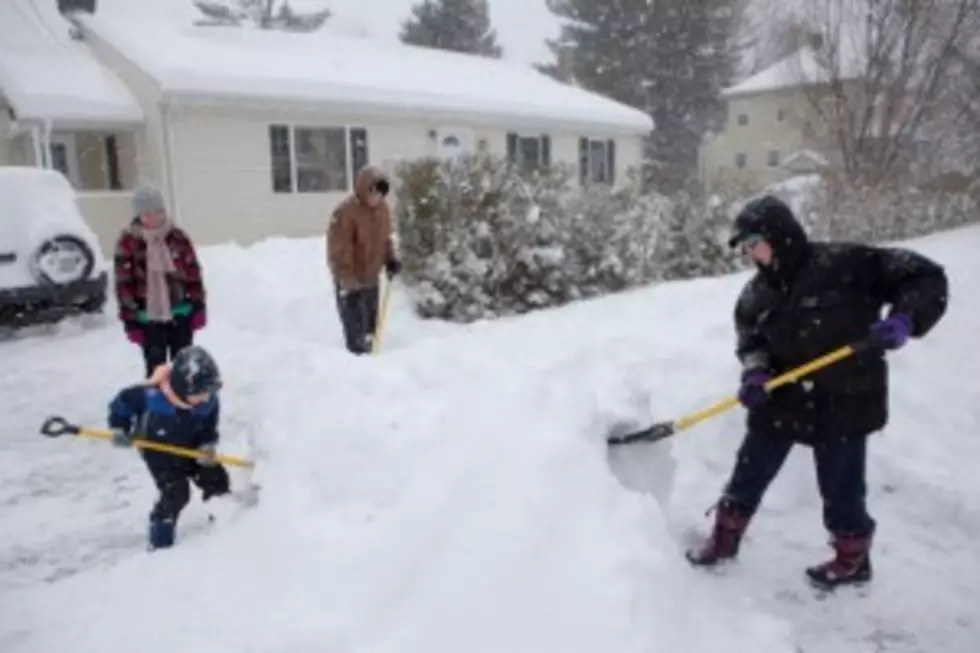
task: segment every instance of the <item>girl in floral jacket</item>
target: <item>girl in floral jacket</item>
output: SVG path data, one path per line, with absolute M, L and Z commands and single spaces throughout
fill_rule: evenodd
M 147 378 L 158 366 L 168 362 L 182 349 L 192 344 L 194 333 L 206 325 L 206 297 L 201 268 L 194 246 L 187 233 L 169 221 L 161 193 L 152 187 L 141 186 L 134 190 L 133 205 L 136 216 L 130 225 L 121 234 L 117 242 L 114 255 L 115 286 L 119 312 L 128 339 L 142 348 Z

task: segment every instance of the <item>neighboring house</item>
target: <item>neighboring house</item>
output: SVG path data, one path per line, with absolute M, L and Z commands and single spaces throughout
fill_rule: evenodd
M 19 0 L 5 0 L 0 5 L 0 165 L 39 165 L 60 170 L 74 185 L 78 192 L 80 208 L 92 225 L 101 224 L 121 225 L 129 213 L 129 194 L 137 174 L 137 137 L 143 131 L 143 112 L 134 96 L 119 79 L 100 64 L 85 45 L 71 39 L 65 22 L 57 15 L 54 2 L 37 5 Z
M 271 236 L 308 236 L 322 233 L 333 207 L 351 190 L 355 173 L 366 162 L 390 168 L 399 160 L 480 150 L 504 156 L 526 166 L 563 162 L 578 167 L 578 183 L 618 183 L 641 158 L 643 139 L 654 126 L 647 114 L 586 91 L 559 83 L 529 68 L 503 61 L 327 33 L 301 34 L 236 28 L 177 26 L 146 22 L 123 22 L 108 15 L 75 13 L 72 18 L 81 42 L 71 42 L 72 48 L 84 48 L 123 82 L 142 110 L 142 121 L 135 131 L 135 177 L 160 185 L 176 218 L 202 244 L 230 241 L 248 243 Z M 124 222 L 117 214 L 85 213 L 102 239 L 113 239 Z
M 821 88 L 826 88 L 828 76 L 811 48 L 805 47 L 722 92 L 727 108 L 727 117 L 723 130 L 707 138 L 702 147 L 700 164 L 702 179 L 708 188 L 727 183 L 745 184 L 758 187 L 784 180 L 795 175 L 819 172 L 831 165 L 836 160 L 833 145 L 827 134 L 827 128 L 813 107 Z

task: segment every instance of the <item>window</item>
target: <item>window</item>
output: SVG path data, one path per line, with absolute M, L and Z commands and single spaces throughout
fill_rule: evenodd
M 615 184 L 615 143 L 614 139 L 602 140 L 583 138 L 579 139 L 579 162 L 580 184 L 585 185 L 590 183 L 603 184 Z
M 78 156 L 76 142 L 73 134 L 58 134 L 51 136 L 50 145 L 50 166 L 64 175 L 77 190 L 81 184 L 78 172 Z
M 551 141 L 549 135 L 522 136 L 512 132 L 507 134 L 507 156 L 509 162 L 525 169 L 533 169 L 551 166 Z
M 133 134 L 81 130 L 68 132 L 56 132 L 51 135 L 48 159 L 51 168 L 62 173 L 78 191 L 93 191 L 120 190 L 124 188 L 124 183 L 131 183 L 132 171 L 135 154 L 135 142 Z M 126 164 L 126 175 L 124 175 L 124 164 Z
M 737 119 L 738 125 L 747 125 L 749 124 L 749 120 L 748 115 L 743 113 L 744 114 L 739 114 L 738 118 Z
M 272 181 L 273 191 L 277 193 L 345 192 L 351 190 L 354 177 L 368 162 L 368 141 L 366 129 L 357 127 L 315 127 L 280 125 L 271 125 L 269 129 Z
M 768 153 L 768 165 L 771 167 L 775 167 L 779 165 L 780 159 L 780 155 L 779 151 L 773 150 Z
M 782 108 L 780 108 L 777 112 L 777 121 L 781 122 L 785 120 L 786 114 L 786 110 Z
M 735 156 L 735 164 L 737 168 L 742 169 L 746 167 L 747 163 L 747 157 L 745 153 L 737 153 Z

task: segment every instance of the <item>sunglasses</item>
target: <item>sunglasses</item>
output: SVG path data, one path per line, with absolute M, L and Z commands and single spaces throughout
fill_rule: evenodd
M 383 196 L 387 196 L 390 191 L 390 187 L 389 182 L 385 179 L 380 179 L 373 185 L 373 190 L 377 192 Z
M 739 249 L 744 252 L 748 252 L 758 244 L 766 240 L 763 236 L 756 234 L 749 234 L 739 241 Z

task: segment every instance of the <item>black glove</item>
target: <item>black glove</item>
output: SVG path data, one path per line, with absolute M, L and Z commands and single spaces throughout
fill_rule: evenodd
M 386 262 L 385 267 L 387 276 L 389 280 L 395 276 L 401 273 L 402 268 L 402 264 L 398 259 L 393 259 Z
M 125 429 L 119 428 L 112 428 L 110 431 L 112 435 L 111 442 L 115 447 L 126 448 L 131 447 L 135 438 L 135 434 Z

